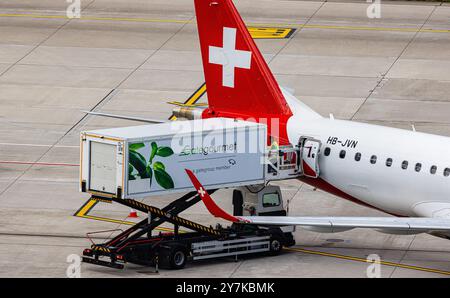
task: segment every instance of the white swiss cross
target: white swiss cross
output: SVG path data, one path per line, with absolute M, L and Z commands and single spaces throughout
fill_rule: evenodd
M 251 57 L 252 53 L 249 51 L 236 50 L 236 28 L 223 27 L 223 48 L 213 46 L 209 46 L 209 63 L 215 64 L 222 65 L 222 86 L 234 88 L 235 79 L 235 68 L 239 68 L 250 69 L 251 61 Z
M 198 190 L 198 194 L 199 193 L 201 197 L 204 197 L 205 193 L 206 193 L 204 189 L 202 188 L 204 187 L 200 187 Z

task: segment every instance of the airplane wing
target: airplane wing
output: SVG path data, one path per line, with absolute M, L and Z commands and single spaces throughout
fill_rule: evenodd
M 439 218 L 409 217 L 405 218 L 391 217 L 308 217 L 276 216 L 234 216 L 229 214 L 218 206 L 212 199 L 195 176 L 192 171 L 186 169 L 187 174 L 200 195 L 202 200 L 210 213 L 215 216 L 232 222 L 262 225 L 274 225 L 285 226 L 294 225 L 309 228 L 318 228 L 336 232 L 356 228 L 368 228 L 419 233 L 424 232 L 444 231 L 446 232 L 450 231 L 450 219 Z
M 309 227 L 327 228 L 331 230 L 341 231 L 342 229 L 363 228 L 384 229 L 382 230 L 391 229 L 401 231 L 414 231 L 418 232 L 441 231 L 450 231 L 450 220 L 436 218 L 408 217 L 404 218 L 392 217 L 313 217 L 269 216 L 242 216 L 238 218 L 243 222 L 264 225 L 278 225 L 282 226 L 291 225 L 295 225 Z

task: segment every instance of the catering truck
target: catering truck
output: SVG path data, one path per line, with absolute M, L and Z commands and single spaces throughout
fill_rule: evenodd
M 234 215 L 286 215 L 279 186 L 267 185 L 270 181 L 297 177 L 301 172 L 297 147 L 267 147 L 267 128 L 265 124 L 222 118 L 186 121 L 176 121 L 158 124 L 96 130 L 81 133 L 80 191 L 90 193 L 93 199 L 118 203 L 140 211 L 148 215 L 145 219 L 102 244 L 92 242 L 92 246 L 83 252 L 83 262 L 123 269 L 123 263 L 129 262 L 146 265 L 160 264 L 169 268 L 179 269 L 184 267 L 187 260 L 197 260 L 265 252 L 275 254 L 281 251 L 281 247 L 295 244 L 292 234 L 294 227 L 258 226 L 236 223 L 229 227 L 215 226 L 206 226 L 179 216 L 181 212 L 201 201 L 185 170 L 192 171 L 210 194 L 222 188 L 233 188 Z M 161 209 L 142 202 L 143 198 L 149 201 L 156 195 L 165 195 L 172 193 L 182 193 L 181 197 Z M 155 234 L 154 229 L 164 223 L 173 224 L 174 232 Z M 185 228 L 182 232 L 179 227 Z

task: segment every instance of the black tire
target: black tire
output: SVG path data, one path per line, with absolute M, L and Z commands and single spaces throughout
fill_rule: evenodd
M 170 269 L 173 269 L 178 270 L 184 268 L 186 264 L 187 260 L 187 255 L 185 247 L 177 246 L 171 249 L 169 255 L 169 265 Z
M 233 201 L 233 215 L 236 216 L 243 216 L 243 196 L 241 191 L 235 189 L 233 192 L 232 203 Z
M 270 241 L 270 255 L 277 255 L 281 253 L 283 247 L 282 245 L 282 241 L 277 237 L 272 237 Z

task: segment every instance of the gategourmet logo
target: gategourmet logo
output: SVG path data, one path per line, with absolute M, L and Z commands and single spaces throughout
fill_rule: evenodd
M 187 145 L 183 148 L 179 155 L 179 156 L 194 155 L 200 154 L 205 155 L 207 155 L 211 153 L 236 153 L 237 151 L 237 143 L 232 143 L 234 144 L 228 144 L 213 146 L 215 145 L 207 146 L 192 147 L 188 145 Z

